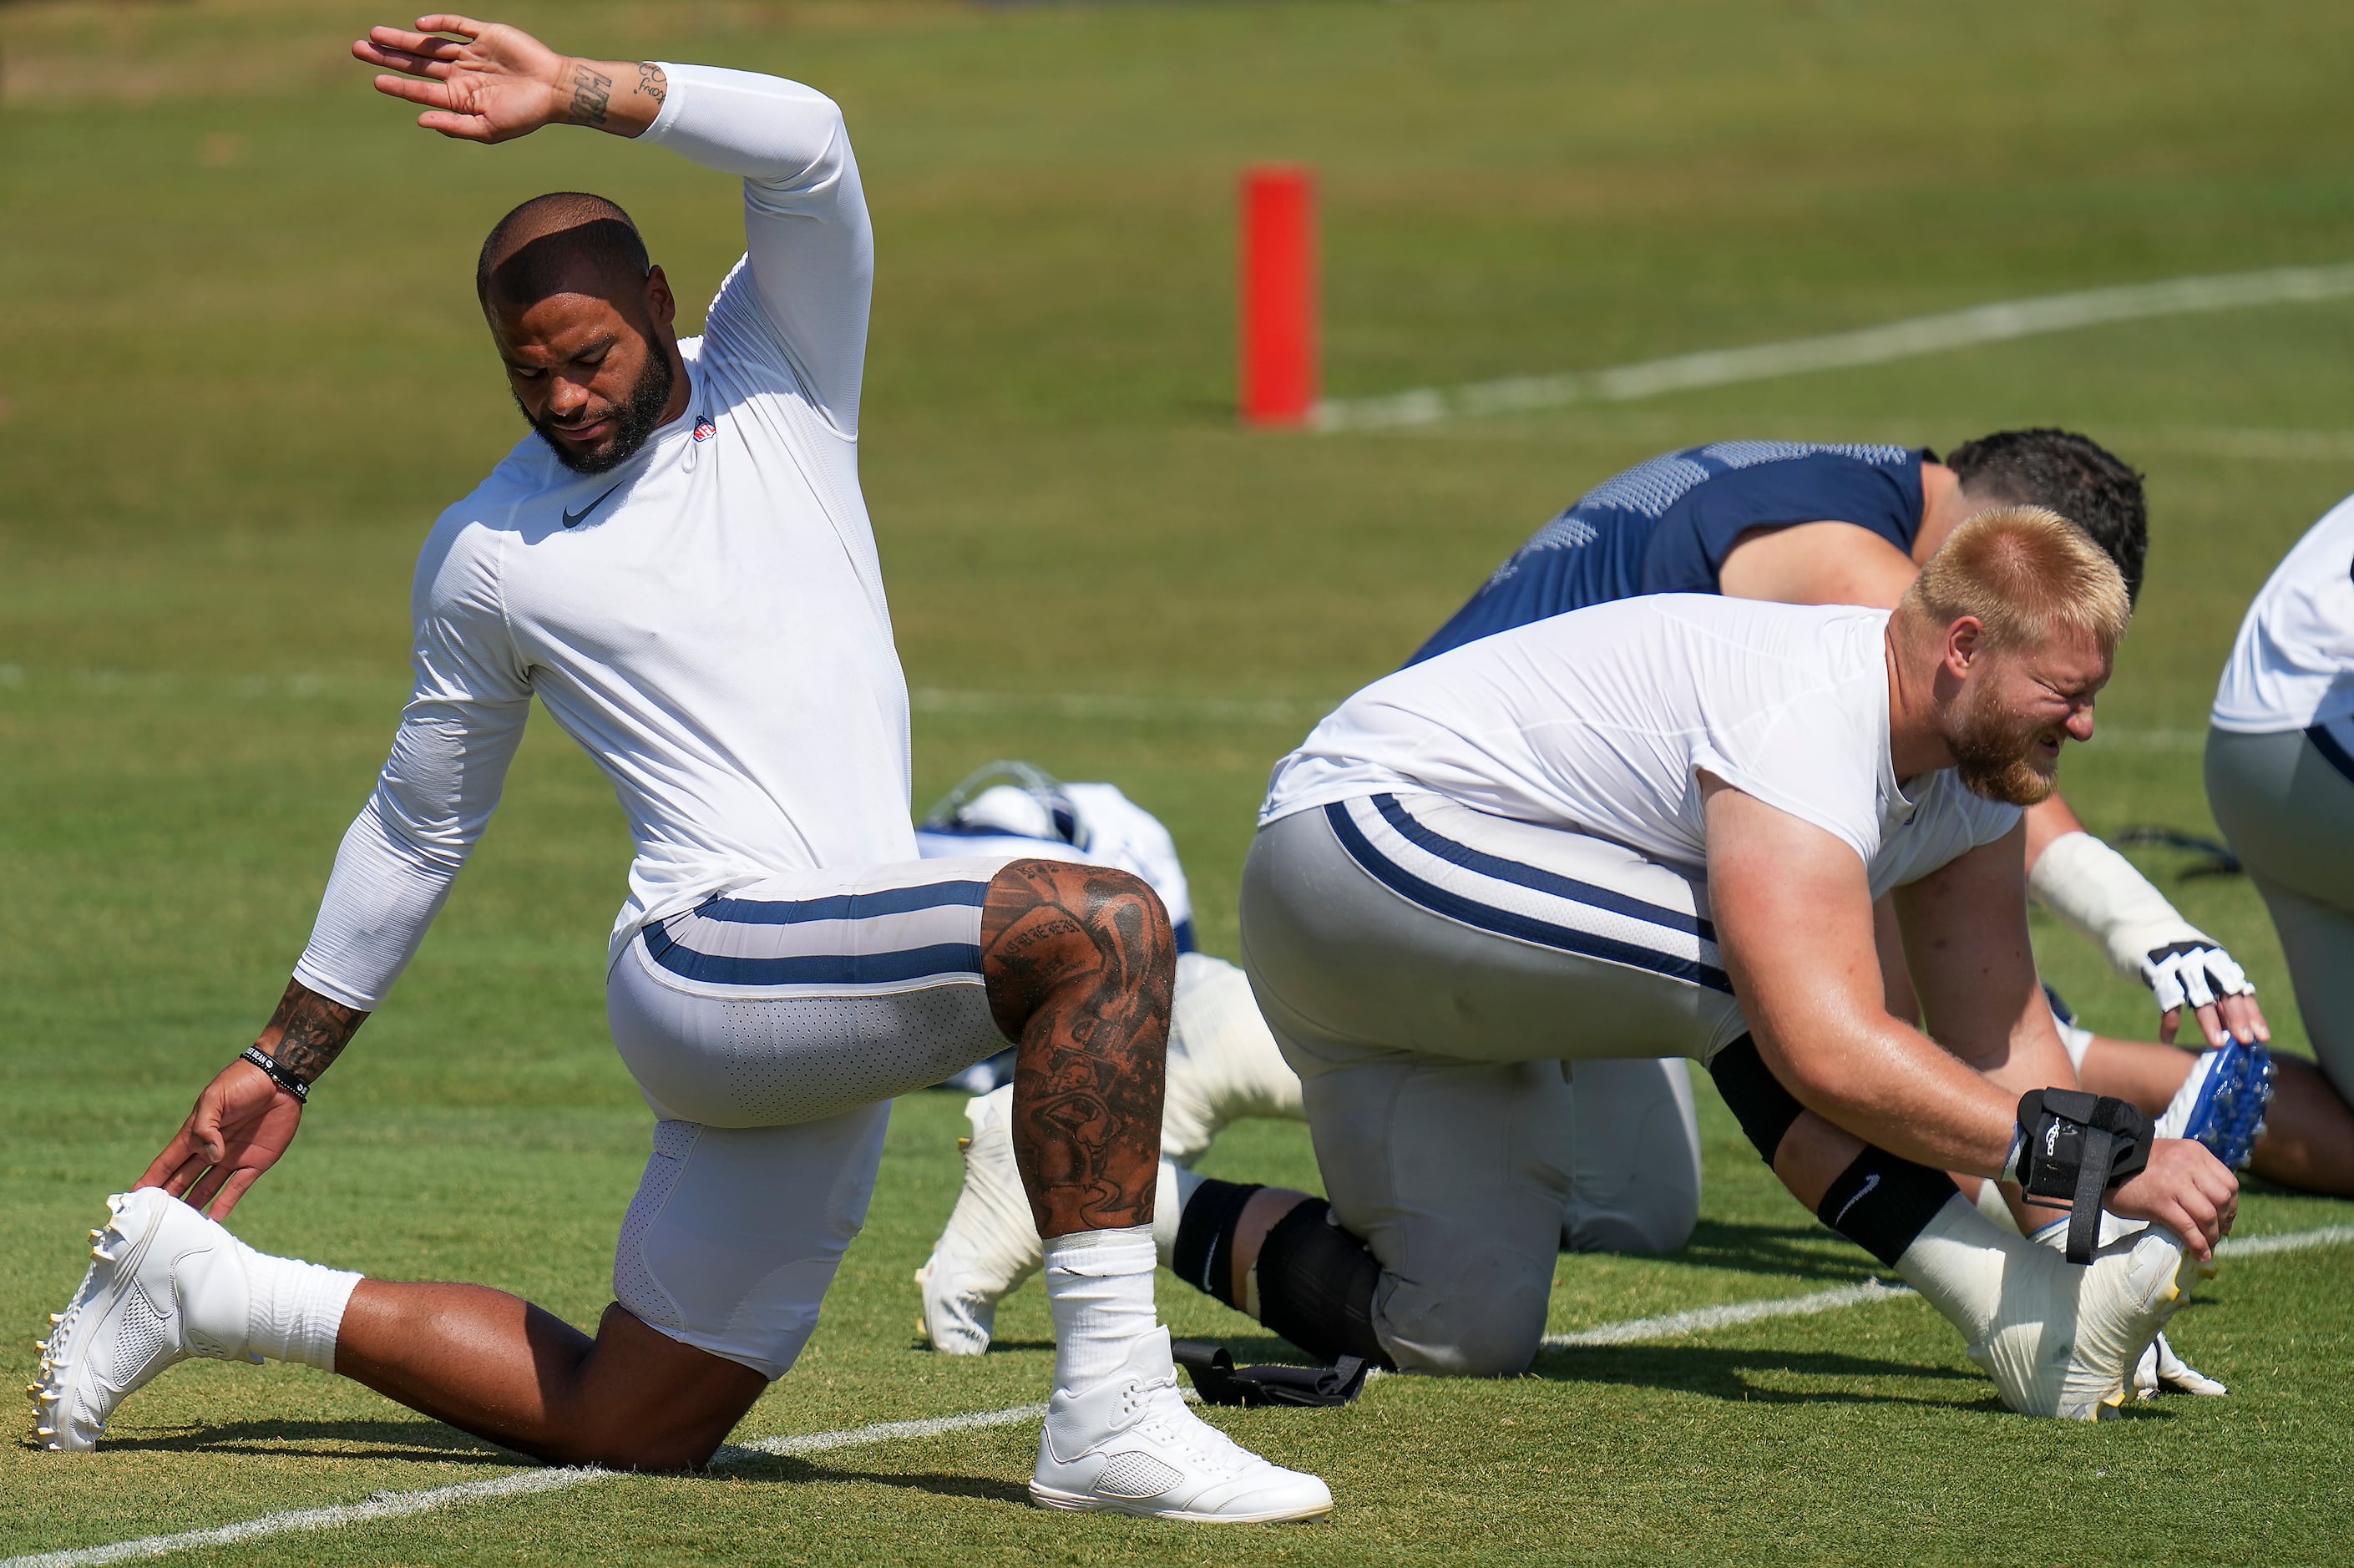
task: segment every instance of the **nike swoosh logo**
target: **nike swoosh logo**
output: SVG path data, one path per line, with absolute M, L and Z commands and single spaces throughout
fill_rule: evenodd
M 1863 1184 L 1832 1219 L 1830 1223 L 1834 1228 L 1844 1220 L 1850 1210 L 1875 1189 L 1880 1182 L 1880 1173 L 1874 1172 L 1868 1175 Z
M 567 529 L 575 528 L 620 487 L 619 482 L 577 513 L 567 510 L 563 513 L 563 526 Z

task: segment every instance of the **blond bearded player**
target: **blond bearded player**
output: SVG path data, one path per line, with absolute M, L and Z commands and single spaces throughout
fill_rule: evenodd
M 345 839 L 311 942 L 259 1044 L 217 1075 L 134 1192 L 116 1197 L 90 1272 L 46 1346 L 37 1398 L 48 1447 L 90 1448 L 120 1400 L 184 1357 L 292 1359 L 344 1374 L 465 1430 L 552 1461 L 656 1468 L 700 1464 L 801 1350 L 871 1195 L 891 1097 L 1015 1045 L 1014 1137 L 1053 1298 L 1057 1365 L 1030 1495 L 1042 1505 L 1218 1521 L 1310 1518 L 1331 1507 L 1324 1484 L 1243 1451 L 1185 1408 L 1153 1306 L 1150 1231 L 1175 946 L 1160 900 L 1132 874 L 1005 854 L 920 861 L 908 820 L 907 702 L 857 475 L 855 445 L 873 249 L 857 168 L 836 106 L 798 83 L 706 67 L 570 58 L 513 28 L 438 15 L 354 45 L 384 93 L 424 106 L 423 128 L 489 143 L 567 122 L 650 142 L 740 178 L 748 254 L 721 287 L 699 340 L 676 337 L 670 286 L 620 207 L 577 193 L 537 197 L 504 218 L 482 247 L 476 282 L 493 339 L 532 433 L 431 531 L 413 589 L 417 683 L 376 790 Z M 613 779 L 638 849 L 611 950 L 607 998 L 616 1043 L 658 1119 L 644 1180 L 621 1227 L 611 1305 L 593 1340 L 513 1296 L 469 1285 L 393 1283 L 251 1252 L 217 1223 L 288 1148 L 310 1090 L 405 968 L 491 813 L 534 695 Z
M 2062 516 L 2018 506 L 1961 524 L 1891 612 L 1661 595 L 1585 609 L 1476 641 L 1376 683 L 1345 704 L 1276 768 L 1241 890 L 1244 959 L 1263 1014 L 1299 1078 L 1329 1199 L 1194 1179 L 1182 1189 L 1175 1247 L 1187 1277 L 1310 1351 L 1436 1372 L 1514 1374 L 1541 1340 L 1570 1166 L 1564 1057 L 1691 1056 L 1705 1063 L 1744 1129 L 1794 1196 L 1917 1287 L 1954 1325 L 2014 1409 L 2086 1420 L 2124 1399 L 2133 1365 L 2179 1300 L 2184 1246 L 2204 1258 L 2234 1213 L 2236 1181 L 2204 1146 L 2159 1137 L 2131 1106 L 2078 1094 L 2028 950 L 2020 809 L 2051 795 L 2064 740 L 2084 740 L 2129 605 L 2116 566 Z M 2070 1207 L 2067 1257 L 1988 1223 L 1944 1171 L 2004 1178 Z M 1886 1010 L 1872 902 L 1892 890 L 1934 1042 Z M 2101 1247 L 2103 1211 L 2155 1225 Z

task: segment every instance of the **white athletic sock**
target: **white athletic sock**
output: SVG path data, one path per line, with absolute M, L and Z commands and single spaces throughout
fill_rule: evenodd
M 342 1317 L 362 1275 L 260 1253 L 239 1242 L 249 1285 L 247 1347 L 249 1353 L 334 1372 L 336 1341 Z
M 1172 1263 L 1176 1242 L 1184 1208 L 1206 1179 L 1164 1157 L 1159 1167 L 1152 1237 L 1159 1264 L 1167 1266 Z
M 1896 1261 L 1896 1271 L 1974 1344 L 1984 1338 L 1999 1308 L 2005 1270 L 2014 1252 L 2034 1245 L 2024 1237 L 2000 1230 L 1956 1191 Z
M 1151 1226 L 1079 1232 L 1044 1241 L 1044 1278 L 1055 1330 L 1055 1387 L 1075 1393 L 1084 1392 L 1120 1370 L 1136 1340 L 1158 1328 L 1153 1295 L 1156 1257 Z
M 2018 1222 L 2006 1199 L 1999 1183 L 1990 1179 L 1981 1181 L 1976 1207 L 1998 1228 L 2015 1233 L 2019 1230 Z
M 2117 1240 L 2147 1228 L 2148 1221 L 2126 1219 L 2105 1211 L 2102 1214 L 2096 1246 L 2105 1247 Z M 2070 1219 L 2062 1217 L 2040 1227 L 2030 1238 L 2036 1243 L 2052 1250 L 2064 1253 Z

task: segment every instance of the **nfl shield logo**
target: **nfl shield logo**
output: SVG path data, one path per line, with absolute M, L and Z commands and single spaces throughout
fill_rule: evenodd
M 699 415 L 692 433 L 692 439 L 697 442 L 706 441 L 716 434 L 716 427 L 707 415 Z

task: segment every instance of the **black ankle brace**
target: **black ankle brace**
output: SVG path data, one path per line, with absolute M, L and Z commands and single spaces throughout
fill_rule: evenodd
M 1204 1180 L 1184 1208 L 1172 1251 L 1172 1270 L 1195 1288 L 1238 1310 L 1245 1305 L 1234 1297 L 1232 1263 L 1234 1240 L 1245 1205 L 1263 1186 Z
M 1858 1244 L 1885 1266 L 1892 1266 L 1941 1209 L 1959 1192 L 1947 1175 L 1870 1146 L 1832 1182 L 1817 1208 L 1818 1217 L 1829 1227 Z

